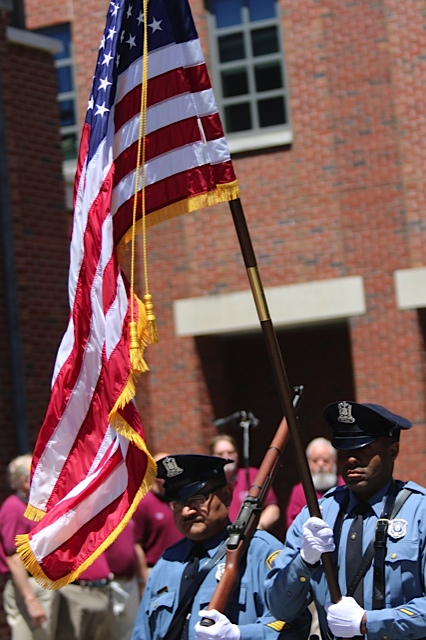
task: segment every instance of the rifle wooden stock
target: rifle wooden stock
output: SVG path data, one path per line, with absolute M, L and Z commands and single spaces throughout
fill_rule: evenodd
M 289 430 L 285 416 L 280 423 L 255 477 L 253 484 L 250 488 L 247 496 L 243 502 L 236 520 L 229 528 L 230 534 L 227 542 L 226 563 L 224 572 L 214 592 L 207 609 L 215 609 L 224 613 L 238 577 L 238 568 L 247 550 L 251 538 L 256 530 L 268 491 L 274 478 L 281 455 L 288 440 Z M 296 408 L 299 403 L 303 387 L 296 387 L 293 403 Z M 203 618 L 200 623 L 204 626 L 210 626 L 214 622 L 207 618 Z

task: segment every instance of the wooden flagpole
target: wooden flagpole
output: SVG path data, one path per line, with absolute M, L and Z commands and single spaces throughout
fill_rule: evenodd
M 286 417 L 289 432 L 292 439 L 295 451 L 297 464 L 309 511 L 311 516 L 321 517 L 319 506 L 306 455 L 300 438 L 295 410 L 293 405 L 292 394 L 274 328 L 270 317 L 266 299 L 257 266 L 254 252 L 240 198 L 229 202 L 249 281 L 274 375 L 284 416 Z M 331 556 L 327 553 L 322 555 L 323 566 L 332 601 L 337 602 L 342 598 Z

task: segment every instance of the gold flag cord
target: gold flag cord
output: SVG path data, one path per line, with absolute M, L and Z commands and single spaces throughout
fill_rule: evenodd
M 143 368 L 140 361 L 142 357 L 141 346 L 138 334 L 138 327 L 134 317 L 134 302 L 135 296 L 134 291 L 135 269 L 136 234 L 136 226 L 137 205 L 139 186 L 139 172 L 141 176 L 141 198 L 142 220 L 143 263 L 145 283 L 145 291 L 144 300 L 147 324 L 145 334 L 147 343 L 152 344 L 158 342 L 158 335 L 152 301 L 152 296 L 149 291 L 147 251 L 146 227 L 145 184 L 146 136 L 147 99 L 148 91 L 148 0 L 143 0 L 144 25 L 143 30 L 143 53 L 141 97 L 139 130 L 135 178 L 135 185 L 133 203 L 130 283 L 131 319 L 129 327 L 130 335 L 130 353 L 132 364 L 137 371 Z

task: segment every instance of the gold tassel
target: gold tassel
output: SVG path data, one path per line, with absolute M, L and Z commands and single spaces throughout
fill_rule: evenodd
M 149 344 L 154 344 L 159 342 L 159 337 L 156 322 L 156 317 L 153 311 L 152 294 L 144 294 L 144 301 L 146 312 L 147 327 L 145 331 L 147 336 L 147 340 Z
M 130 341 L 130 358 L 133 372 L 138 373 L 146 372 L 148 369 L 143 357 L 143 350 L 138 335 L 138 324 L 134 321 L 129 323 Z

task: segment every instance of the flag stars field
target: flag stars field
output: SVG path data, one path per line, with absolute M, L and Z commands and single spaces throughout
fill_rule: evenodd
M 107 79 L 109 78 L 103 78 L 102 80 L 101 78 L 99 85 L 98 90 L 102 90 L 106 91 L 108 87 L 109 86 L 113 84 Z
M 105 114 L 105 113 L 109 112 L 109 109 L 105 107 L 105 102 L 101 105 L 96 105 L 97 109 L 95 116 L 101 115 L 99 116 L 103 117 Z
M 158 30 L 162 31 L 161 24 L 162 20 L 157 21 L 154 17 L 153 20 L 151 24 L 149 24 L 149 27 L 152 28 L 152 33 L 153 33 Z
M 110 61 L 114 58 L 109 53 L 105 53 L 107 54 L 104 54 L 104 58 L 102 62 L 102 65 L 109 65 Z
M 129 38 L 126 42 L 126 44 L 128 44 L 131 50 L 132 47 L 136 47 L 136 36 L 130 35 L 129 34 Z

